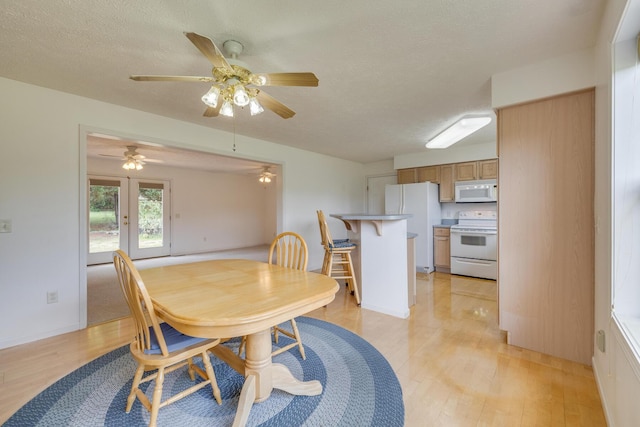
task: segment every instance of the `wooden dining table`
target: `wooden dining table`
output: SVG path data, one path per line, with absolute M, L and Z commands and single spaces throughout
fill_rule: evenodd
M 233 426 L 245 425 L 254 402 L 261 402 L 268 398 L 274 388 L 296 395 L 314 396 L 322 393 L 322 385 L 316 380 L 303 382 L 296 379 L 285 365 L 273 363 L 271 357 L 272 348 L 271 327 L 330 303 L 339 289 L 338 283 L 332 278 L 316 273 L 291 269 L 256 261 L 240 259 L 223 259 L 159 267 L 139 271 L 159 317 L 176 329 L 188 335 L 206 338 L 226 338 L 247 336 L 245 359 L 241 358 L 226 346 L 220 344 L 211 351 L 245 377 Z

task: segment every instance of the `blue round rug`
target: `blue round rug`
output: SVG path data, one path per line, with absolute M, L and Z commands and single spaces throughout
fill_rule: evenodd
M 274 357 L 274 362 L 286 365 L 296 378 L 306 381 L 319 380 L 324 387 L 320 396 L 294 396 L 275 389 L 269 399 L 252 407 L 247 426 L 376 426 L 387 427 L 404 425 L 404 408 L 401 387 L 395 374 L 386 359 L 368 342 L 351 332 L 330 323 L 306 317 L 298 317 L 297 322 L 306 353 L 306 360 L 302 360 L 297 347 Z M 137 399 L 129 415 L 124 412 L 136 365 L 127 345 L 98 358 L 73 372 L 46 389 L 15 413 L 4 426 L 148 426 L 149 414 Z M 213 398 L 210 387 L 205 387 L 197 392 L 161 409 L 158 418 L 158 426 L 232 426 L 244 378 L 223 362 L 212 356 L 212 361 L 223 401 L 219 406 Z M 173 392 L 182 389 L 191 382 L 185 370 L 181 369 L 165 376 L 164 389 Z M 224 344 L 236 350 L 240 340 L 235 339 Z M 281 334 L 279 345 L 285 345 L 291 341 Z

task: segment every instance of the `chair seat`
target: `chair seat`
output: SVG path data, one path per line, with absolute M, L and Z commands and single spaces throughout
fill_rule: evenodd
M 207 340 L 206 338 L 193 337 L 182 333 L 166 323 L 161 323 L 160 326 L 167 346 L 167 350 L 171 353 L 188 347 L 194 345 L 198 344 Z M 162 354 L 162 352 L 158 342 L 154 331 L 152 327 L 149 327 L 151 348 L 143 350 L 145 354 Z
M 330 249 L 339 249 L 354 248 L 358 245 L 352 242 L 349 242 L 347 238 L 347 241 L 343 241 L 335 240 L 334 239 L 333 244 L 329 244 Z

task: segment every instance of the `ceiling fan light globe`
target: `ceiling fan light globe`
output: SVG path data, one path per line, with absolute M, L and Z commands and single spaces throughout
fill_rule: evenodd
M 257 115 L 265 111 L 264 110 L 264 109 L 260 104 L 256 98 L 251 98 L 249 103 L 251 116 Z
M 213 108 L 217 107 L 218 99 L 219 99 L 220 89 L 216 86 L 212 86 L 210 90 L 205 94 L 201 98 L 204 104 L 208 106 Z
M 243 107 L 249 104 L 250 100 L 250 99 L 245 89 L 242 85 L 237 85 L 235 88 L 234 93 L 233 100 L 235 104 L 241 107 Z
M 227 117 L 232 117 L 234 116 L 233 107 L 230 101 L 225 100 L 220 110 L 220 115 Z
M 267 82 L 267 78 L 263 75 L 252 75 L 251 79 L 251 83 L 252 83 L 257 86 L 264 86 Z

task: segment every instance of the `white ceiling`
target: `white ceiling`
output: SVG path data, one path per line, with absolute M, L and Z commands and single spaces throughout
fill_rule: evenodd
M 224 40 L 236 39 L 246 46 L 241 58 L 253 72 L 282 72 L 313 71 L 319 79 L 319 87 L 271 87 L 264 90 L 298 113 L 286 121 L 269 111 L 251 118 L 246 110 L 235 116 L 235 131 L 240 134 L 359 162 L 381 161 L 397 155 L 424 151 L 425 142 L 464 114 L 492 113 L 490 79 L 493 74 L 593 46 L 606 0 L 348 0 L 269 0 L 255 1 L 123 0 L 79 1 L 57 0 L 1 0 L 0 5 L 0 76 L 232 132 L 233 120 L 223 117 L 203 118 L 205 107 L 199 97 L 210 88 L 207 83 L 164 82 L 134 82 L 128 78 L 131 74 L 211 75 L 211 64 L 182 33 L 192 31 L 210 38 L 221 48 Z M 495 123 L 460 144 L 495 142 Z

